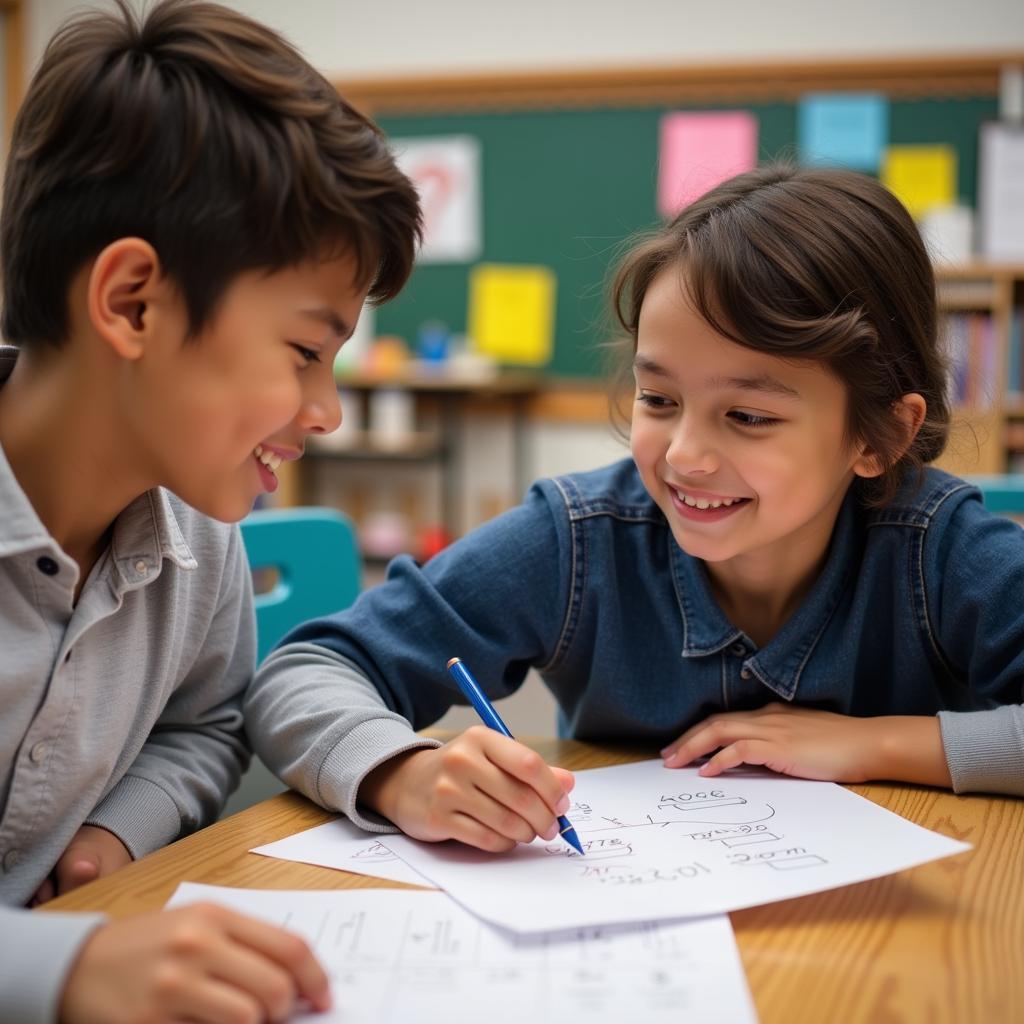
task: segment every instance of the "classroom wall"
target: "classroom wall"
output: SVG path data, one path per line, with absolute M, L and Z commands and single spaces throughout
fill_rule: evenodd
M 228 0 L 233 5 L 285 32 L 317 66 L 337 78 L 642 65 L 721 60 L 739 61 L 869 55 L 955 53 L 1010 50 L 1024 43 L 1024 3 L 1018 0 L 864 0 L 849 4 L 834 4 L 819 0 L 736 0 L 712 5 L 689 0 L 636 0 L 625 6 L 618 0 L 522 0 L 507 4 L 474 0 L 371 0 Z M 49 36 L 64 17 L 83 6 L 82 0 L 26 0 L 28 29 L 28 68 L 34 66 Z M 102 6 L 105 0 L 92 0 L 91 6 Z
M 394 76 L 439 75 L 726 62 L 732 63 L 946 53 L 1003 52 L 1024 48 L 1024 1 L 1016 0 L 859 0 L 854 4 L 833 4 L 818 0 L 733 0 L 729 3 L 705 4 L 684 0 L 635 0 L 626 7 L 618 0 L 522 0 L 504 4 L 474 0 L 359 0 L 226 0 L 283 32 L 333 80 Z M 488 420 L 468 424 L 462 477 L 476 484 L 463 498 L 462 519 L 469 526 L 478 520 L 495 495 L 509 503 L 520 499 L 510 475 L 511 443 L 507 425 Z M 532 475 L 550 475 L 599 466 L 625 453 L 606 427 L 539 423 L 529 428 L 528 449 Z M 553 733 L 555 703 L 534 677 L 501 711 L 513 730 L 524 735 Z M 65 17 L 84 6 L 81 0 L 26 0 L 26 72 L 32 71 L 50 35 Z M 476 721 L 471 712 L 459 708 L 446 716 L 441 725 L 460 729 Z M 104 6 L 109 0 L 87 0 L 87 6 Z

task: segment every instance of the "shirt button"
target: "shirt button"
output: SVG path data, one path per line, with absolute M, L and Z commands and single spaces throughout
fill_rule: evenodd
M 30 759 L 37 764 L 43 761 L 48 753 L 48 745 L 44 742 L 38 742 L 30 749 Z
M 740 674 L 741 678 L 745 680 L 749 680 L 751 678 L 752 674 L 750 670 L 746 668 L 742 668 Z
M 54 559 L 48 556 L 41 556 L 37 561 L 37 568 L 43 573 L 49 576 L 54 576 L 58 574 L 59 570 L 59 565 Z
M 20 860 L 20 851 L 13 849 L 8 851 L 4 854 L 2 863 L 4 871 L 10 872 L 16 867 Z
M 138 573 L 145 575 L 148 571 L 148 566 L 146 562 L 142 560 L 140 560 L 135 563 L 135 568 Z
M 732 654 L 737 657 L 744 657 L 747 653 L 747 647 L 741 642 L 736 642 L 730 649 Z

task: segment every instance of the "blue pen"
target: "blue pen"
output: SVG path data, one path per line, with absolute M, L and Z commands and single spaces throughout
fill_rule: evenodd
M 486 726 L 513 740 L 514 738 L 477 682 L 460 658 L 454 657 L 448 661 L 447 668 L 462 692 L 470 702 Z M 581 855 L 585 855 L 573 826 L 565 815 L 557 818 L 561 836 Z

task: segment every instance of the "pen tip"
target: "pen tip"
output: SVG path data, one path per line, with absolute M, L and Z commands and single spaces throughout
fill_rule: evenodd
M 445 668 L 450 669 L 452 665 L 459 662 L 461 658 L 455 657 L 451 657 L 448 661 Z
M 584 851 L 580 842 L 574 829 L 571 826 L 561 832 L 563 837 L 581 856 L 585 856 Z

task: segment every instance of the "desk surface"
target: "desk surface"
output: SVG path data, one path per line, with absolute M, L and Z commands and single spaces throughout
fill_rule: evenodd
M 873 784 L 851 787 L 854 791 L 919 824 L 975 845 L 971 852 L 852 886 L 730 914 L 761 1024 L 795 1024 L 840 1021 L 879 1024 L 926 1021 L 930 1024 L 1003 1024 L 1024 1019 L 1024 799 L 961 795 L 916 787 Z M 102 910 L 116 917 L 163 906 L 181 880 L 242 887 L 285 889 L 334 889 L 396 885 L 382 880 L 248 854 L 249 849 L 327 821 L 332 816 L 292 792 L 253 807 L 47 905 L 54 910 Z M 598 747 L 567 741 L 539 740 L 530 742 L 549 762 L 577 770 L 651 757 L 651 751 L 627 747 Z

